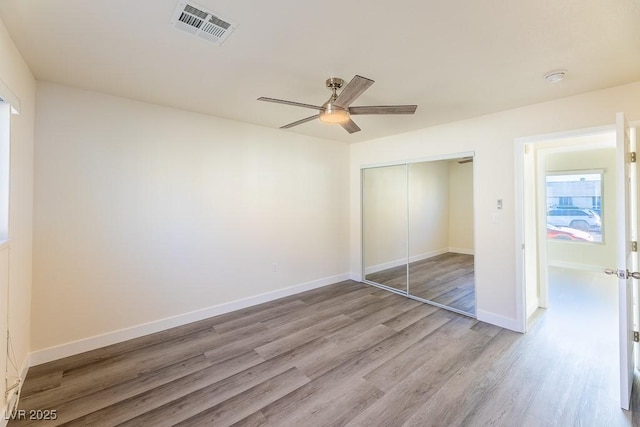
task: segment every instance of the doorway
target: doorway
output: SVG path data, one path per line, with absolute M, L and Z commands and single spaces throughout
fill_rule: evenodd
M 613 375 L 603 377 L 606 382 L 592 386 L 614 390 L 611 395 L 616 398 L 615 388 L 622 387 L 622 354 L 617 346 L 627 342 L 629 337 L 621 332 L 622 314 L 627 312 L 626 304 L 615 296 L 632 287 L 619 286 L 626 278 L 604 276 L 605 268 L 620 268 L 619 255 L 626 253 L 620 247 L 635 239 L 620 237 L 625 235 L 625 209 L 620 209 L 620 204 L 634 197 L 624 187 L 638 178 L 625 176 L 629 162 L 625 154 L 630 145 L 627 137 L 622 145 L 620 135 L 629 135 L 628 131 L 620 133 L 619 126 L 601 128 L 550 137 L 531 138 L 520 141 L 517 158 L 524 179 L 517 185 L 523 222 L 519 234 L 522 245 L 521 269 L 523 282 L 523 330 L 537 330 L 540 318 L 549 334 L 560 338 L 556 342 L 566 346 L 569 357 L 587 361 L 592 365 L 613 369 Z M 571 227 L 569 223 L 548 226 L 548 222 L 572 219 L 578 225 L 578 213 L 592 217 L 580 222 L 581 227 Z M 584 346 L 583 341 L 606 343 L 612 340 L 606 351 L 596 346 Z M 597 192 L 588 195 L 575 190 L 579 187 L 598 187 Z M 558 240 L 558 232 L 571 232 Z M 624 396 L 618 404 L 626 409 Z M 570 212 L 576 218 L 562 218 Z M 624 122 L 624 116 L 620 114 L 617 121 Z M 563 192 L 555 191 L 564 186 Z

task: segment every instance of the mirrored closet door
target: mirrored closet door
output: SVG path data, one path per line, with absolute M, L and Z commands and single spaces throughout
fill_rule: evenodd
M 365 282 L 379 286 L 404 295 L 467 315 L 475 316 L 475 308 L 473 197 L 473 158 L 471 152 L 450 158 L 363 169 L 362 174 L 363 270 Z
M 396 165 L 364 169 L 362 173 L 363 201 L 363 225 L 364 268 L 363 277 L 369 281 L 390 288 L 395 291 L 407 292 L 408 278 L 407 280 L 408 256 L 407 240 L 408 234 L 407 207 L 407 165 Z

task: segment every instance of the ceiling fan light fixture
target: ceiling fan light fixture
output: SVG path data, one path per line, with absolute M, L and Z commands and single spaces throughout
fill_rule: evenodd
M 324 106 L 324 110 L 320 112 L 319 117 L 320 121 L 326 124 L 342 124 L 346 123 L 350 120 L 350 116 L 348 110 L 337 107 L 330 103 L 328 103 Z

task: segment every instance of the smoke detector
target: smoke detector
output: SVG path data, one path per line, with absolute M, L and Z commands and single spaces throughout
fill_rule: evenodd
M 548 73 L 544 76 L 545 80 L 546 80 L 551 83 L 557 83 L 563 80 L 567 72 L 567 70 L 555 70 Z
M 218 14 L 207 10 L 196 3 L 189 0 L 181 0 L 178 5 L 172 18 L 171 23 L 174 27 L 197 37 L 213 43 L 220 46 L 237 26 L 237 24 L 225 18 L 220 17 Z

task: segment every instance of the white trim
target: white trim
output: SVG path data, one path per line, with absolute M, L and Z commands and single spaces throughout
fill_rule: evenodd
M 407 258 L 402 258 L 400 259 L 381 264 L 369 267 L 365 270 L 365 274 L 371 274 L 391 268 L 401 266 L 407 264 Z M 467 252 L 458 252 L 458 250 L 451 250 L 451 248 L 443 248 L 437 250 L 413 256 L 408 258 L 408 262 L 411 263 L 424 260 L 430 258 L 450 252 L 463 253 L 469 253 Z M 469 251 L 464 249 L 460 249 L 460 251 Z
M 5 403 L 2 408 L 2 412 L 0 415 L 0 427 L 6 427 L 8 423 L 9 419 L 9 415 L 7 414 L 8 406 L 9 406 L 5 401 Z M 2 400 L 4 401 L 4 397 Z
M 388 269 L 401 266 L 407 264 L 407 260 L 408 259 L 404 258 L 399 259 L 384 263 L 369 267 L 365 269 L 365 275 L 376 273 Z
M 448 249 L 450 248 L 443 248 L 437 250 L 417 255 L 413 256 L 409 258 L 409 263 L 420 261 L 427 259 L 444 254 L 451 250 Z
M 27 355 L 24 360 L 21 367 L 20 374 L 21 384 L 24 384 L 24 382 L 28 373 L 28 371 L 31 365 L 30 358 L 30 354 L 27 354 Z
M 526 306 L 526 285 L 524 263 L 524 219 L 524 161 L 525 145 L 530 143 L 539 148 L 538 144 L 557 140 L 616 132 L 615 124 L 578 129 L 561 132 L 514 138 L 515 172 L 515 248 L 516 257 L 515 268 L 516 290 L 516 317 L 521 325 L 521 330 L 526 332 Z M 545 269 L 549 262 L 546 258 L 546 247 L 541 246 L 538 254 L 539 270 Z M 540 301 L 543 306 L 547 304 L 546 287 L 546 279 L 542 279 Z M 546 234 L 542 229 L 540 235 Z M 535 172 L 540 173 L 539 169 Z
M 350 273 L 349 276 L 349 280 L 351 280 L 362 283 L 363 282 L 362 275 L 363 274 L 357 273 Z
M 476 315 L 477 320 L 492 324 L 497 326 L 517 332 L 525 333 L 525 330 L 519 326 L 520 322 L 519 323 L 518 319 L 509 318 L 482 310 L 477 310 Z
M 540 301 L 538 297 L 534 297 L 531 301 L 527 301 L 527 307 L 526 312 L 527 316 L 527 320 L 535 313 L 538 308 L 540 308 Z
M 598 265 L 577 263 L 573 262 L 561 261 L 553 260 L 549 259 L 547 264 L 548 266 L 557 267 L 587 271 L 602 273 L 607 267 Z
M 9 402 L 3 398 L 4 405 L 1 409 L 0 418 L 0 427 L 5 427 L 9 421 L 7 412 L 12 401 L 14 396 L 17 396 L 14 404 L 16 408 L 20 398 L 20 392 L 19 394 L 12 393 L 12 397 Z M 21 392 L 23 386 L 24 386 L 30 365 L 30 355 L 28 354 L 22 364 L 19 375 L 20 383 L 18 391 Z
M 20 380 L 20 384 L 18 397 L 18 401 L 19 401 L 22 389 L 25 383 L 29 368 L 30 368 L 30 358 L 31 360 L 30 354 L 27 354 L 23 362 L 21 367 L 19 376 Z M 17 404 L 19 402 L 16 402 L 16 406 Z
M 103 347 L 198 321 L 222 314 L 256 305 L 350 279 L 350 273 L 345 273 L 338 275 L 324 278 L 234 301 L 150 322 L 127 328 L 35 351 L 30 354 L 30 365 L 35 366 L 55 360 Z
M 11 105 L 4 103 L 0 103 L 0 118 L 2 129 L 0 129 L 0 193 L 2 196 L 0 199 L 0 238 L 5 239 L 9 239 L 10 219 L 11 183 L 11 142 L 12 138 L 11 131 Z
M 365 169 L 391 166 L 406 165 L 425 162 L 444 160 L 450 160 L 457 159 L 465 157 L 475 157 L 475 151 L 465 151 L 467 152 L 462 152 L 447 154 L 431 156 L 429 157 L 415 158 L 403 160 L 398 160 L 386 162 L 360 165 L 361 170 Z
M 547 230 L 546 226 L 547 200 L 546 186 L 547 152 L 546 150 L 535 145 L 537 153 L 536 168 L 534 176 L 536 191 L 535 197 L 537 210 L 536 225 L 537 231 L 536 238 L 537 252 L 536 256 L 537 262 L 538 291 L 539 305 L 544 308 L 548 308 L 549 304 L 549 293 L 548 262 L 549 258 Z
M 520 144 L 546 142 L 558 139 L 565 139 L 589 135 L 594 135 L 602 133 L 615 132 L 615 124 L 571 130 L 567 131 L 522 137 L 515 138 L 515 143 Z
M 470 255 L 474 255 L 474 249 L 460 248 L 453 247 L 449 247 L 448 250 L 449 253 L 453 253 Z
M 0 99 L 4 100 L 7 103 L 11 106 L 11 114 L 20 114 L 20 101 L 18 97 L 14 94 L 4 82 L 0 78 Z
M 526 318 L 526 290 L 525 267 L 525 250 L 524 227 L 525 216 L 524 207 L 525 181 L 524 183 L 524 167 L 525 141 L 520 141 L 516 138 L 516 143 L 514 148 L 515 178 L 515 244 L 515 260 L 516 322 L 517 326 L 514 330 L 522 332 L 526 332 L 527 319 Z M 480 315 L 478 310 L 478 318 L 480 321 Z
M 563 170 L 545 171 L 545 176 L 552 176 L 575 175 L 602 175 L 607 171 L 604 169 L 575 169 L 573 170 Z M 551 154 L 550 150 L 545 150 L 543 149 L 539 151 L 544 152 L 544 156 Z M 581 151 L 586 151 L 591 149 L 595 144 L 591 145 L 587 145 L 588 149 L 584 149 Z M 604 148 L 616 148 L 612 145 Z M 546 178 L 545 183 L 546 185 Z

